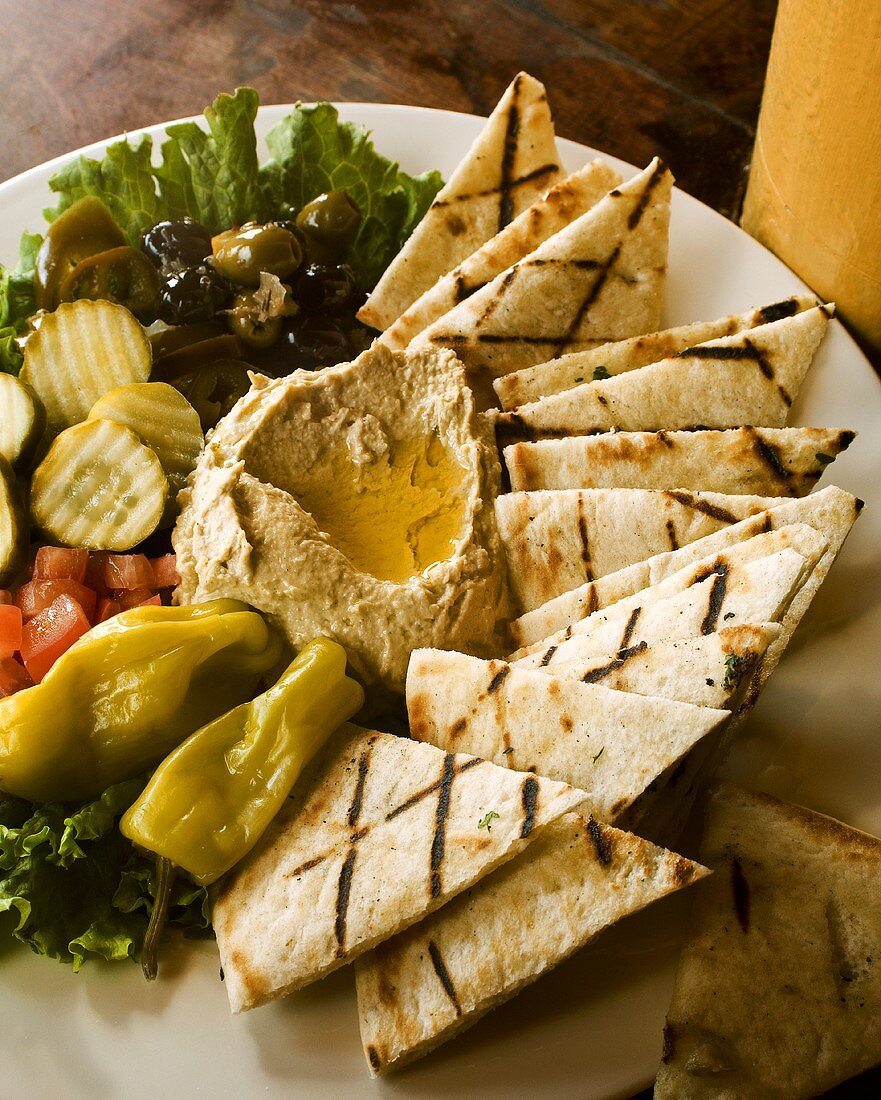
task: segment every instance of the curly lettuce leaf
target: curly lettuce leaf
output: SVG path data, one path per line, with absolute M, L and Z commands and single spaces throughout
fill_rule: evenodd
M 53 177 L 49 186 L 60 195 L 57 207 L 45 213 L 50 220 L 84 195 L 93 195 L 105 202 L 133 245 L 145 230 L 161 220 L 191 217 L 217 232 L 246 221 L 288 216 L 324 191 L 344 188 L 362 213 L 362 223 L 347 257 L 363 290 L 371 289 L 427 209 L 443 182 L 437 171 L 411 177 L 376 151 L 366 129 L 340 121 L 333 105 L 297 106 L 266 137 L 272 159 L 259 166 L 254 123 L 259 102 L 255 90 L 241 87 L 232 94 L 222 94 L 205 110 L 208 130 L 191 121 L 168 126 L 158 167 L 152 164 L 152 140 L 145 134 L 134 145 L 124 140 L 110 145 L 102 161 L 80 156 Z
M 190 216 L 216 232 L 249 220 L 264 220 L 271 215 L 260 183 L 254 124 L 259 104 L 258 94 L 251 88 L 238 88 L 233 95 L 221 94 L 204 113 L 210 129 L 207 134 L 196 122 L 180 123 L 166 128 L 167 139 L 162 146 L 162 164 L 155 172 L 160 194 L 165 204 L 168 217 Z
M 0 371 L 18 375 L 22 362 L 22 355 L 15 338 L 26 328 L 28 319 L 35 312 L 34 281 L 34 266 L 36 255 L 43 238 L 38 234 L 24 232 L 20 241 L 20 255 L 17 267 L 12 272 L 0 265 Z
M 348 256 L 361 289 L 370 290 L 424 214 L 444 181 L 436 170 L 412 178 L 400 170 L 399 166 L 377 153 L 367 131 L 353 124 L 340 122 L 335 108 L 329 103 L 297 107 L 268 133 L 266 141 L 272 158 L 260 172 L 270 200 L 297 210 L 324 191 L 344 189 L 363 215 L 359 230 Z
M 0 802 L 0 912 L 12 911 L 18 918 L 14 934 L 38 954 L 54 957 L 78 970 L 91 955 L 110 960 L 137 958 L 153 905 L 155 878 L 153 864 L 141 856 L 116 828 L 118 818 L 140 793 L 146 780 L 142 778 L 112 786 L 97 799 L 75 808 L 54 804 L 35 805 L 15 798 Z M 210 923 L 206 891 L 180 877 L 173 892 L 170 920 L 188 930 L 204 930 Z

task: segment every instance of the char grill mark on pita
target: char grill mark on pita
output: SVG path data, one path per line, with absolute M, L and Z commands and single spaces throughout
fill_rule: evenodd
M 358 314 L 361 320 L 379 330 L 386 329 L 438 281 L 505 227 L 559 179 L 560 172 L 552 122 L 544 87 L 528 74 L 520 73 L 505 92 L 477 138 L 385 273 Z
M 817 306 L 817 299 L 804 294 L 770 306 L 720 318 L 713 321 L 695 323 L 603 344 L 590 350 L 570 353 L 541 364 L 521 369 L 496 379 L 493 384 L 503 409 L 509 411 L 547 396 L 561 393 L 600 378 L 613 376 L 675 356 L 693 347 L 778 321 Z
M 594 207 L 541 243 L 534 251 L 497 276 L 481 290 L 421 331 L 415 341 L 454 348 L 473 374 L 498 375 L 536 361 L 543 354 L 559 354 L 571 347 L 592 347 L 604 340 L 609 329 L 618 337 L 657 323 L 665 268 L 671 174 L 657 159 L 634 179 L 607 194 Z M 614 274 L 614 293 L 605 293 Z
M 549 823 L 582 803 L 585 794 L 568 786 L 466 757 L 458 757 L 410 740 L 346 725 L 321 750 L 254 851 L 224 881 L 214 905 L 213 919 L 232 1010 L 252 1008 L 316 980 L 418 920 L 516 854 Z M 491 808 L 493 829 L 480 829 L 479 822 Z
M 564 782 L 579 782 L 590 811 L 603 820 L 612 820 L 632 804 L 658 775 L 731 717 L 724 708 L 702 706 L 675 698 L 675 687 L 660 662 L 646 667 L 638 681 L 646 691 L 621 690 L 541 670 L 506 666 L 504 686 L 491 697 L 484 685 L 496 675 L 501 662 L 487 661 L 450 651 L 415 650 L 408 675 L 407 701 L 412 737 L 448 752 L 463 751 L 523 772 L 535 772 Z M 522 780 L 521 839 L 531 834 L 538 806 L 538 779 L 528 774 Z M 650 692 L 654 682 L 661 689 L 656 695 Z M 715 671 L 720 663 L 717 657 L 709 666 Z M 692 684 L 682 687 L 691 694 Z
M 736 428 L 745 424 L 774 428 L 782 427 L 828 326 L 829 310 L 813 307 L 794 316 L 690 348 L 646 366 L 595 379 L 502 413 L 497 422 L 497 437 L 503 442 L 584 435 L 617 429 L 629 431 L 719 429 Z
M 660 1100 L 697 1100 L 714 1096 L 812 1098 L 881 1061 L 881 907 L 876 886 L 881 865 L 881 840 L 811 810 L 727 783 L 721 784 L 711 799 L 700 859 L 715 871 L 695 901 L 688 937 L 681 954 L 665 1031 L 663 1056 L 653 1094 Z
M 531 253 L 543 242 L 594 206 L 612 187 L 621 182 L 621 177 L 602 161 L 596 159 L 552 187 L 507 226 L 429 288 L 381 335 L 382 343 L 400 350 L 432 323 L 488 284 L 500 274 Z
M 614 672 L 619 670 L 633 657 L 645 651 L 648 647 L 648 642 L 642 641 L 635 646 L 628 648 L 622 647 L 615 656 L 605 664 L 596 667 L 583 674 L 580 678 L 583 683 L 599 683 Z
M 660 553 L 554 597 L 545 604 L 525 614 L 511 624 L 512 639 L 521 646 L 530 646 L 561 631 L 564 627 L 620 600 L 633 597 L 636 593 L 711 554 L 728 551 L 764 533 L 793 524 L 805 523 L 828 539 L 828 548 L 813 571 L 809 583 L 801 590 L 788 613 L 786 639 L 771 649 L 772 666 L 832 565 L 862 507 L 862 501 L 834 485 L 806 497 L 784 500 L 770 508 L 688 544 L 676 552 Z
M 358 960 L 356 970 L 361 1036 L 371 1073 L 382 1073 L 418 1058 L 470 1025 L 593 939 L 603 928 L 706 875 L 706 868 L 581 814 L 571 814 L 546 829 L 522 855 L 428 919 Z
M 563 593 L 655 555 L 677 549 L 723 527 L 782 503 L 787 498 L 714 494 L 698 495 L 676 490 L 610 489 L 544 490 L 503 494 L 495 501 L 497 523 L 505 553 L 512 590 L 522 611 L 534 610 Z
M 512 490 L 615 488 L 672 489 L 742 494 L 803 496 L 810 492 L 831 460 L 850 445 L 856 433 L 845 429 L 740 427 L 722 430 L 619 432 L 513 444 L 503 450 Z

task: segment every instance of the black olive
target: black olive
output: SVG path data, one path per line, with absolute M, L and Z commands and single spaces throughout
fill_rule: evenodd
M 209 320 L 228 303 L 232 293 L 231 284 L 215 269 L 206 263 L 166 274 L 160 285 L 158 314 L 160 319 L 169 324 L 177 325 Z
M 171 268 L 191 267 L 199 264 L 212 253 L 211 236 L 207 228 L 191 219 L 187 218 L 177 221 L 164 221 L 159 223 L 144 234 L 142 241 L 143 250 L 157 268 Z
M 308 265 L 297 278 L 293 290 L 295 299 L 307 313 L 319 310 L 331 313 L 339 313 L 352 310 L 358 297 L 358 290 L 352 270 L 348 265 L 325 265 L 312 263 Z

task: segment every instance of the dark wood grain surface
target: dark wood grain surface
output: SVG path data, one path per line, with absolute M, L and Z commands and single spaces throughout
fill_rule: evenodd
M 558 134 L 604 149 L 631 162 L 644 163 L 658 152 L 674 167 L 679 186 L 731 218 L 738 213 L 748 166 L 777 0 L 363 0 L 344 4 L 321 0 L 150 0 L 0 0 L 0 24 L 3 28 L 3 109 L 0 113 L 0 179 L 92 141 L 155 122 L 196 113 L 220 91 L 245 83 L 257 88 L 264 103 L 325 99 L 397 102 L 487 114 L 516 70 L 525 68 L 550 86 Z M 873 1074 L 834 1092 L 839 1099 L 881 1095 L 881 1074 Z

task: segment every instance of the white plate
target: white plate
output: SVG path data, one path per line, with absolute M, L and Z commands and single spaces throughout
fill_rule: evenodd
M 360 1047 L 351 968 L 285 1000 L 234 1019 L 229 1013 L 213 944 L 184 944 L 163 952 L 161 980 L 148 986 L 133 965 L 89 963 L 79 976 L 16 945 L 0 947 L 3 1094 L 34 1098 L 190 1096 L 316 1098 L 361 1097 L 600 1098 L 627 1097 L 652 1080 L 660 1054 L 662 1025 L 675 965 L 675 946 L 688 900 L 683 895 L 631 919 L 441 1050 L 386 1081 L 370 1083 Z M 881 765 L 877 740 L 881 724 L 881 592 L 879 480 L 881 473 L 881 388 L 870 366 L 837 321 L 832 325 L 794 411 L 793 423 L 856 428 L 862 434 L 825 477 L 868 500 L 869 506 L 772 679 L 727 769 L 736 777 L 881 835 Z M 678 191 L 674 196 L 666 322 L 672 324 L 709 318 L 777 300 L 803 288 L 803 284 L 766 250 L 712 210 Z M 483 123 L 475 117 L 419 108 L 354 104 L 341 106 L 342 116 L 372 128 L 377 147 L 412 173 L 435 167 L 448 175 Z M 14 262 L 20 230 L 42 226 L 41 209 L 51 201 L 46 182 L 66 157 L 36 168 L 0 186 L 0 258 Z M 559 143 L 567 168 L 575 169 L 596 151 L 567 141 Z M 261 109 L 257 128 L 261 135 L 287 111 L 275 106 Z M 84 150 L 98 156 L 106 142 Z M 635 169 L 613 161 L 628 176 Z

